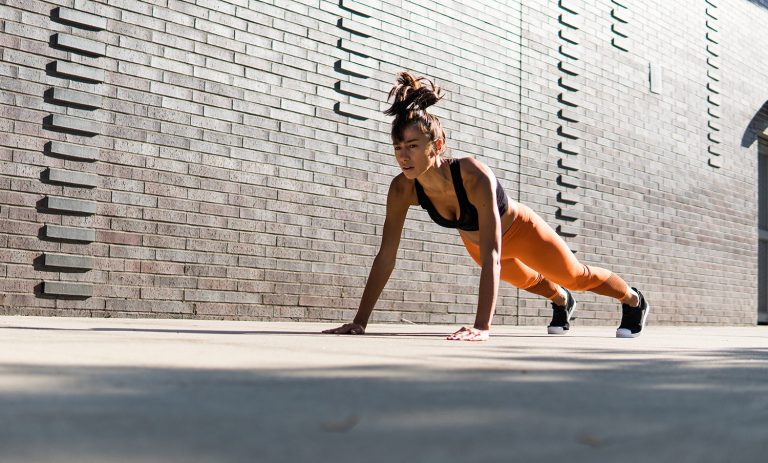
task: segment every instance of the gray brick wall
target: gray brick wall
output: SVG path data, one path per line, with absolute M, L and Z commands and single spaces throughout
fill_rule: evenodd
M 136 316 L 340 321 L 352 318 L 380 239 L 387 187 L 397 170 L 392 158 L 384 100 L 397 70 L 406 69 L 435 78 L 449 93 L 437 111 L 446 125 L 453 156 L 475 156 L 492 167 L 512 198 L 531 206 L 561 231 L 582 261 L 610 268 L 643 289 L 654 305 L 654 323 L 755 323 L 757 310 L 756 141 L 747 142 L 768 95 L 762 84 L 768 74 L 768 39 L 760 32 L 768 18 L 768 5 L 761 1 L 724 0 L 675 2 L 624 0 L 482 1 L 307 0 L 83 0 L 29 1 L 6 0 L 0 13 L 0 313 L 100 316 Z M 378 305 L 374 320 L 465 324 L 473 319 L 479 274 L 455 234 L 435 226 L 421 208 L 411 208 L 394 273 Z M 496 323 L 543 324 L 549 313 L 546 302 L 504 285 L 500 291 Z M 613 324 L 619 316 L 615 302 L 582 292 L 578 324 Z M 93 267 L 76 272 L 39 264 L 41 257 L 58 255 Z M 96 206 L 85 213 L 47 208 L 51 200 Z

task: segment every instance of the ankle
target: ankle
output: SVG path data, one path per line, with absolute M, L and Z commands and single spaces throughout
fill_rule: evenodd
M 568 294 L 563 288 L 559 288 L 558 291 L 550 300 L 555 304 L 563 307 L 567 305 L 568 301 Z
M 636 308 L 640 306 L 640 298 L 638 293 L 634 289 L 630 288 L 627 295 L 621 300 L 622 303 L 630 306 L 631 307 Z

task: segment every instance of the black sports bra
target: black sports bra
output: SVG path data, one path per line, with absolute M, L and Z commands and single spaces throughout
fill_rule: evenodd
M 455 191 L 460 207 L 458 219 L 454 221 L 446 219 L 439 214 L 429 198 L 424 192 L 422 187 L 417 180 L 414 180 L 414 185 L 416 190 L 418 201 L 422 208 L 426 210 L 434 222 L 441 226 L 449 228 L 455 228 L 466 231 L 475 231 L 479 230 L 479 222 L 477 210 L 469 201 L 462 180 L 459 163 L 457 159 L 448 159 Z M 496 195 L 499 212 L 500 216 L 506 212 L 508 205 L 507 196 L 497 178 Z

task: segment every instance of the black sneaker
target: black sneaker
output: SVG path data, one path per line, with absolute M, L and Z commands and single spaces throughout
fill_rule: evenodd
M 558 305 L 553 302 L 551 304 L 553 311 L 553 316 L 548 328 L 548 334 L 566 334 L 569 329 L 569 322 L 575 310 L 576 306 L 575 300 L 567 289 L 563 288 L 567 294 L 567 301 L 566 306 L 562 306 Z
M 622 304 L 622 319 L 619 327 L 616 332 L 616 337 L 621 338 L 634 338 L 640 335 L 645 325 L 647 317 L 650 311 L 650 307 L 646 300 L 640 291 L 633 287 L 632 289 L 637 293 L 640 299 L 640 305 L 637 307 L 632 307 L 626 304 Z

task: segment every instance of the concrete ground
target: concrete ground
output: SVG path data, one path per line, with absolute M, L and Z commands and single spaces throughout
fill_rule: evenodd
M 317 333 L 330 324 L 149 320 L 0 317 L 0 462 L 110 463 L 157 462 L 424 462 L 462 461 L 467 462 L 763 462 L 768 454 L 768 327 L 649 327 L 640 339 L 615 339 L 613 327 L 578 327 L 566 336 L 546 336 L 544 327 L 496 327 L 490 342 L 469 344 L 443 340 L 456 326 L 372 325 L 366 336 L 330 336 Z

